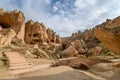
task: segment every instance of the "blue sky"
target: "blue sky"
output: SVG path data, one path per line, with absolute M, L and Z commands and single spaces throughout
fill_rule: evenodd
M 112 19 L 113 18 L 119 16 L 120 16 L 120 0 L 0 0 L 0 7 L 6 9 L 4 10 L 10 11 L 16 9 L 21 10 L 24 14 L 26 18 L 26 21 L 30 19 L 32 19 L 35 21 L 43 22 L 46 26 L 51 28 L 55 31 L 61 36 L 69 36 L 74 32 L 75 32 L 79 30 L 83 30 L 89 28 L 91 28 L 98 24 L 102 23 L 104 21 L 108 18 Z

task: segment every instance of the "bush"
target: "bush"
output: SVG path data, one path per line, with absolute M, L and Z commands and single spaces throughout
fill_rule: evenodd
M 2 62 L 3 60 L 4 65 L 8 65 L 8 59 L 4 53 L 3 54 L 3 55 L 0 59 Z
M 8 59 L 6 57 L 2 57 L 0 60 L 3 61 L 4 65 L 7 65 L 8 63 Z

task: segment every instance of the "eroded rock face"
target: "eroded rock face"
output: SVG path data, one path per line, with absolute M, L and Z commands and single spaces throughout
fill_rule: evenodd
M 82 33 L 82 39 L 85 41 L 89 40 L 90 41 L 95 39 L 94 36 L 93 31 L 90 29 L 89 31 L 88 29 L 86 30 Z
M 35 22 L 31 20 L 30 19 L 27 23 L 26 21 L 26 25 L 25 30 L 26 30 L 25 33 L 25 41 L 26 43 L 30 43 L 34 44 L 38 42 L 38 43 L 42 43 L 53 44 L 53 43 L 57 44 L 61 44 L 61 38 L 57 35 L 56 34 L 53 30 L 48 28 L 47 30 L 45 26 L 43 23 Z
M 2 29 L 1 25 L 0 27 L 1 28 L 0 33 L 0 44 L 7 44 L 5 45 L 10 44 L 11 44 L 12 40 L 16 35 L 15 31 L 14 30 L 9 28 L 7 29 Z
M 94 33 L 96 37 L 97 38 L 110 50 L 115 53 L 120 53 L 120 34 L 115 34 L 104 29 L 94 29 Z
M 61 43 L 61 39 L 58 34 L 57 36 L 56 33 L 51 29 L 49 28 L 45 31 L 47 31 L 48 37 L 47 41 L 49 44 L 54 43 L 60 44 Z
M 115 53 L 120 53 L 120 17 L 118 17 L 112 20 L 107 21 L 105 22 L 100 25 L 96 26 L 94 29 L 94 33 L 95 37 L 101 41 L 108 49 Z
M 24 42 L 24 38 L 25 26 L 25 22 L 24 24 L 25 18 L 22 12 L 20 11 L 15 10 L 10 12 L 6 12 L 2 9 L 0 9 L 0 20 L 1 32 L 0 36 L 1 35 L 0 41 L 3 41 L 1 42 L 0 43 L 1 44 L 10 44 L 13 38 L 16 38 L 22 40 L 22 42 Z M 5 39 L 8 38 L 10 39 Z
M 41 43 L 47 41 L 45 40 L 49 37 L 48 36 L 46 32 L 46 28 L 42 22 L 41 24 L 37 22 L 34 22 L 31 20 L 26 23 L 25 31 L 26 29 L 25 34 L 25 41 L 26 43 L 30 43 L 41 42 Z
M 112 29 L 116 27 L 120 27 L 120 16 L 116 17 L 115 19 L 107 21 L 108 23 L 104 26 L 107 28 Z
M 59 35 L 56 35 L 56 42 L 54 43 L 61 44 L 61 39 Z

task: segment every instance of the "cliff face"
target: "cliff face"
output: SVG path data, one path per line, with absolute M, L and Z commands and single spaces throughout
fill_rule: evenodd
M 105 22 L 97 26 L 93 29 L 95 37 L 99 40 L 110 50 L 115 53 L 120 53 L 120 17 L 118 17 L 112 20 L 108 20 Z
M 25 42 L 29 43 L 33 43 L 38 42 L 38 41 L 43 42 L 48 38 L 47 33 L 45 28 L 47 27 L 44 27 L 42 23 L 41 24 L 37 22 L 34 22 L 31 20 L 26 23 L 25 32 Z
M 56 34 L 53 30 L 48 28 L 47 30 L 45 26 L 43 23 L 35 22 L 31 20 L 27 22 L 26 21 L 25 30 L 25 42 L 28 43 L 33 43 L 33 44 L 37 42 L 44 43 L 44 42 L 49 44 L 54 43 L 62 44 L 61 43 L 61 38 L 57 35 Z
M 0 19 L 1 33 L 2 37 L 1 35 L 2 39 L 2 41 L 5 43 L 0 43 L 2 44 L 6 43 L 7 44 L 5 41 L 6 39 L 7 38 L 11 38 L 9 39 L 13 38 L 13 36 L 7 34 L 10 34 L 8 33 L 14 34 L 14 37 L 16 37 L 18 39 L 22 40 L 24 43 L 24 39 L 25 25 L 25 21 L 24 23 L 25 19 L 24 14 L 21 12 L 16 10 L 9 12 L 7 12 L 2 9 L 0 9 Z M 3 37 L 5 36 L 9 36 L 10 37 Z M 12 30 L 9 30 L 10 29 Z

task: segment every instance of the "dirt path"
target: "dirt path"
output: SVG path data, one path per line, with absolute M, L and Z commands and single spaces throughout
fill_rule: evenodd
M 106 80 L 106 79 L 98 75 L 93 74 L 89 72 L 80 70 L 80 72 L 81 72 L 85 74 L 94 78 L 97 80 Z

